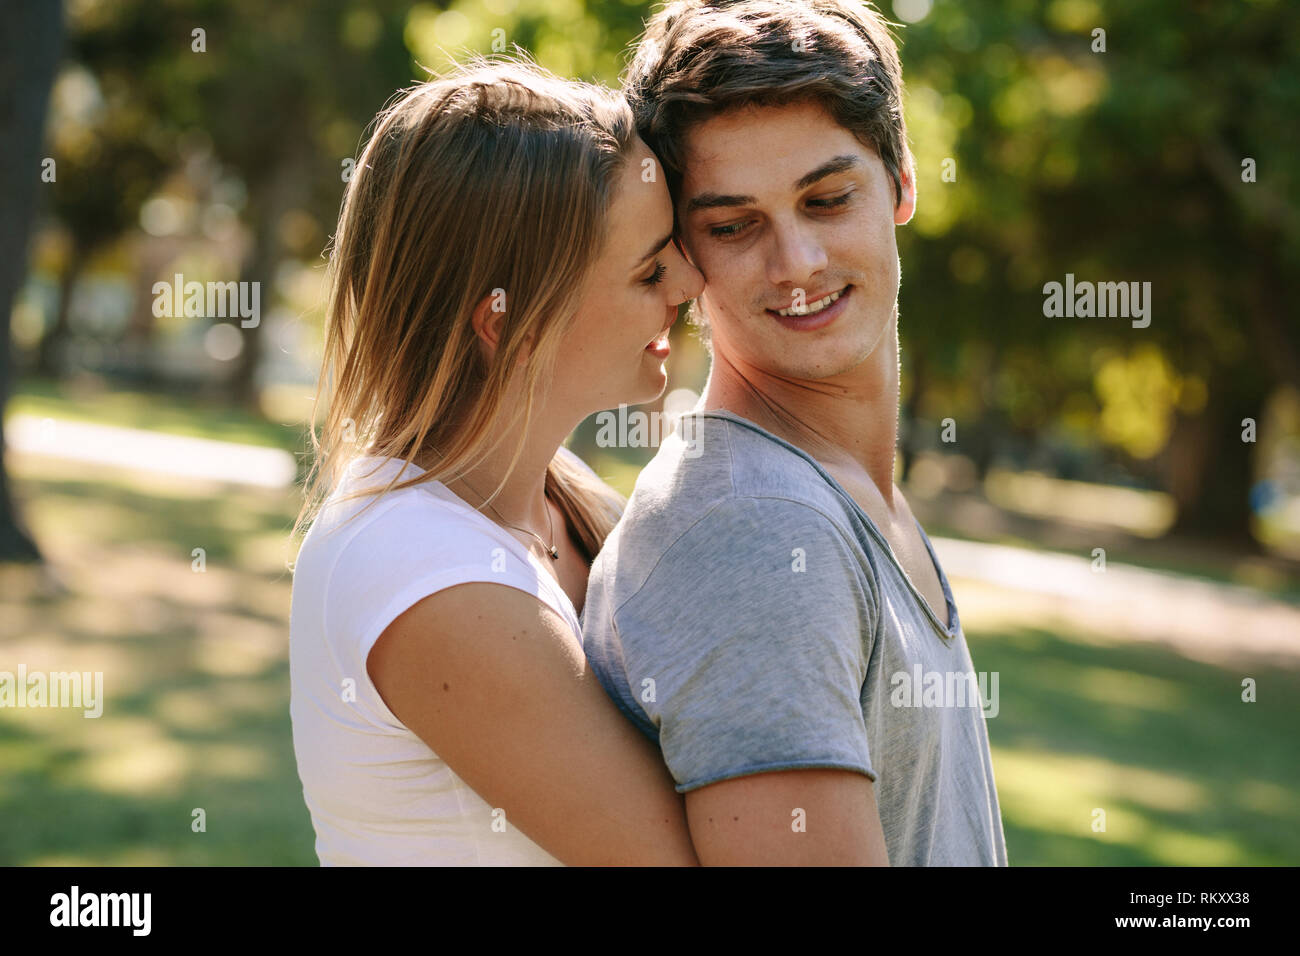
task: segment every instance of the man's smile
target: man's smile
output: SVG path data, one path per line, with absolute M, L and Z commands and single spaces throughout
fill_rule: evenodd
M 765 309 L 765 312 L 786 327 L 798 331 L 809 331 L 824 327 L 829 324 L 845 310 L 851 297 L 852 284 L 815 299 L 808 300 L 802 309 L 794 307 L 782 309 Z

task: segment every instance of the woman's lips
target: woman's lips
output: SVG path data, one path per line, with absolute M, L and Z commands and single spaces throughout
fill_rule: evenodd
M 644 350 L 661 357 L 666 357 L 669 352 L 669 337 L 671 329 L 677 318 L 677 309 L 673 308 L 667 325 L 660 331 L 659 335 L 646 346 Z
M 653 341 L 647 346 L 644 351 L 661 358 L 667 357 L 670 351 L 669 336 L 667 329 L 662 334 L 660 338 Z

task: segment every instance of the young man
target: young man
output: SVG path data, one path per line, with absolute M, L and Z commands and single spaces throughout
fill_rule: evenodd
M 626 80 L 642 135 L 662 159 L 676 208 L 680 244 L 707 280 L 696 317 L 713 359 L 702 400 L 641 474 L 625 515 L 592 569 L 583 622 L 586 653 L 606 689 L 635 724 L 659 744 L 686 804 L 693 841 L 702 863 L 720 864 L 1006 865 L 1005 845 L 986 732 L 970 658 L 948 583 L 893 477 L 898 412 L 897 257 L 894 226 L 909 221 L 917 199 L 901 104 L 901 69 L 893 42 L 880 16 L 852 0 L 682 0 L 665 8 L 650 21 Z

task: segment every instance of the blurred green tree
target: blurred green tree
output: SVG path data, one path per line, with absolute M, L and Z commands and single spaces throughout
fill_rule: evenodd
M 1300 385 L 1300 328 L 1296 321 L 1296 276 L 1300 261 L 1300 220 L 1296 200 L 1300 169 L 1300 74 L 1295 68 L 1300 22 L 1290 4 L 1273 0 L 1244 4 L 1152 0 L 1123 4 L 1074 0 L 973 2 L 936 5 L 925 20 L 902 31 L 912 138 L 918 154 L 921 210 L 902 239 L 904 360 L 916 377 L 909 400 L 917 413 L 965 412 L 977 440 L 1020 431 L 1041 436 L 1061 428 L 1070 411 L 1084 409 L 1090 440 L 1103 440 L 1096 378 L 1106 355 L 1153 345 L 1169 360 L 1178 382 L 1176 403 L 1147 410 L 1151 416 L 1174 415 L 1167 446 L 1143 459 L 1117 448 L 1128 464 L 1174 492 L 1180 508 L 1178 530 L 1251 546 L 1252 445 L 1241 442 L 1242 419 L 1259 419 L 1267 396 L 1282 383 Z M 1083 281 L 1150 281 L 1153 300 L 1151 326 L 1137 329 L 1121 319 L 1044 317 L 1043 285 L 1071 274 Z M 991 452 L 983 446 L 974 457 L 987 463 Z M 957 175 L 945 181 L 944 160 Z
M 909 3 L 903 12 L 921 19 L 901 29 L 910 134 L 918 162 L 919 212 L 899 237 L 903 271 L 900 330 L 904 345 L 904 462 L 937 437 L 930 424 L 950 416 L 958 421 L 959 448 L 985 469 L 998 453 L 1066 444 L 1097 448 L 1177 498 L 1182 531 L 1250 545 L 1253 446 L 1240 440 L 1242 419 L 1259 419 L 1267 396 L 1282 383 L 1300 383 L 1295 297 L 1300 241 L 1298 132 L 1300 21 L 1283 0 L 1233 4 L 1152 0 L 1106 5 L 1097 0 L 971 0 L 965 3 Z M 467 52 L 501 53 L 520 45 L 557 73 L 614 83 L 651 4 L 626 0 L 456 0 L 410 4 L 389 0 L 286 0 L 271 7 L 248 0 L 121 0 L 73 6 L 71 58 L 92 72 L 109 94 L 97 162 L 60 183 L 59 212 L 84 248 L 131 220 L 137 205 L 180 160 L 179 144 L 200 135 L 248 191 L 241 214 L 252 241 L 239 278 L 263 283 L 268 307 L 279 262 L 318 257 L 336 215 L 348 159 L 354 156 L 367 122 L 393 92 Z M 1071 274 L 1085 281 L 1151 282 L 1151 326 L 1136 329 L 1123 319 L 1049 318 L 1043 314 L 1043 286 Z M 244 329 L 235 396 L 252 404 L 262 349 L 260 329 Z M 91 178 L 120 195 L 110 201 L 93 193 Z M 1150 416 L 1140 427 L 1118 424 L 1126 416 Z

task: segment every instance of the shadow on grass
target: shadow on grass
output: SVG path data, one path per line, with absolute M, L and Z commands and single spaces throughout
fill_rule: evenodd
M 988 721 L 1011 864 L 1161 865 L 1166 864 L 1297 864 L 1300 860 L 1300 763 L 1296 759 L 1295 728 L 1300 722 L 1300 674 L 1290 670 L 1258 667 L 1238 673 L 1190 660 L 1160 646 L 1138 643 L 1097 646 L 1037 628 L 969 634 L 976 670 L 1000 673 L 1000 713 Z M 1244 678 L 1255 680 L 1259 702 L 1242 702 Z M 1107 831 L 1093 833 L 1094 809 L 1106 811 Z
M 156 544 L 181 548 L 187 557 L 192 547 L 203 546 L 210 561 L 230 561 L 238 556 L 240 545 L 251 535 L 283 535 L 287 540 L 293 519 L 285 511 L 283 496 L 233 491 L 229 498 L 205 497 L 167 498 L 120 483 L 84 480 L 43 480 L 36 502 L 42 507 L 73 509 L 91 507 L 97 514 L 96 527 L 97 543 L 106 546 L 125 545 L 138 546 Z
M 290 578 L 252 544 L 288 533 L 290 498 L 238 490 L 222 496 L 176 497 L 136 489 L 120 481 L 54 477 L 25 479 L 36 534 L 65 553 L 83 548 L 113 558 L 112 574 L 78 578 L 80 590 L 58 599 L 27 598 L 14 606 L 52 635 L 51 646 L 101 652 L 125 669 L 99 719 L 47 712 L 0 718 L 0 863 L 314 864 L 313 836 L 296 771 L 288 712 L 287 617 Z M 1077 633 L 1033 629 L 972 630 L 967 633 L 977 671 L 998 672 L 1000 713 L 987 721 L 1012 865 L 1300 864 L 1300 769 L 1293 737 L 1300 720 L 1300 672 L 1263 666 L 1241 673 L 1188 660 L 1165 646 L 1124 642 L 1100 645 Z M 191 600 L 190 551 L 201 546 L 226 576 L 203 581 L 199 599 Z M 1259 703 L 1242 703 L 1241 681 L 1248 676 L 1257 682 Z M 135 607 L 124 615 L 121 582 L 130 580 Z M 191 831 L 193 809 L 206 810 L 206 833 Z M 1106 811 L 1106 832 L 1091 829 L 1097 808 Z M 0 593 L 0 614 L 15 597 Z
M 7 721 L 0 723 L 0 764 L 6 768 L 0 794 L 0 818 L 11 823 L 0 829 L 0 864 L 177 865 L 315 865 L 314 836 L 296 772 L 288 713 L 288 668 L 283 662 L 242 683 L 242 689 L 263 695 L 267 705 L 233 714 L 221 708 L 221 680 L 201 675 L 146 686 L 132 695 L 110 698 L 103 716 L 68 734 L 49 735 Z M 164 753 L 159 742 L 184 756 L 184 769 L 151 787 L 134 785 L 128 776 L 138 768 L 148 777 L 151 754 Z M 198 709 L 209 707 L 213 718 L 210 729 L 187 722 L 180 727 L 158 706 L 164 690 L 173 702 L 191 695 Z M 110 720 L 119 728 L 147 720 L 154 728 L 135 745 L 117 740 L 116 749 L 106 754 L 96 737 Z M 192 830 L 196 807 L 204 810 L 204 832 Z M 102 779 L 105 760 L 121 762 L 121 774 L 109 767 L 109 780 Z
M 315 865 L 314 836 L 296 772 L 289 715 L 288 613 L 292 577 L 264 542 L 288 538 L 290 496 L 235 488 L 219 495 L 196 495 L 179 480 L 174 495 L 131 486 L 130 479 L 105 476 L 67 478 L 56 473 L 19 479 L 34 529 L 53 553 L 68 554 L 69 591 L 59 596 L 0 594 L 0 615 L 13 613 L 12 644 L 0 640 L 0 668 L 14 669 L 17 653 L 46 656 L 48 667 L 104 670 L 104 712 L 98 719 L 53 709 L 0 713 L 0 864 Z M 209 575 L 194 575 L 190 565 L 192 547 L 206 549 Z M 205 811 L 205 832 L 192 830 L 195 808 Z

